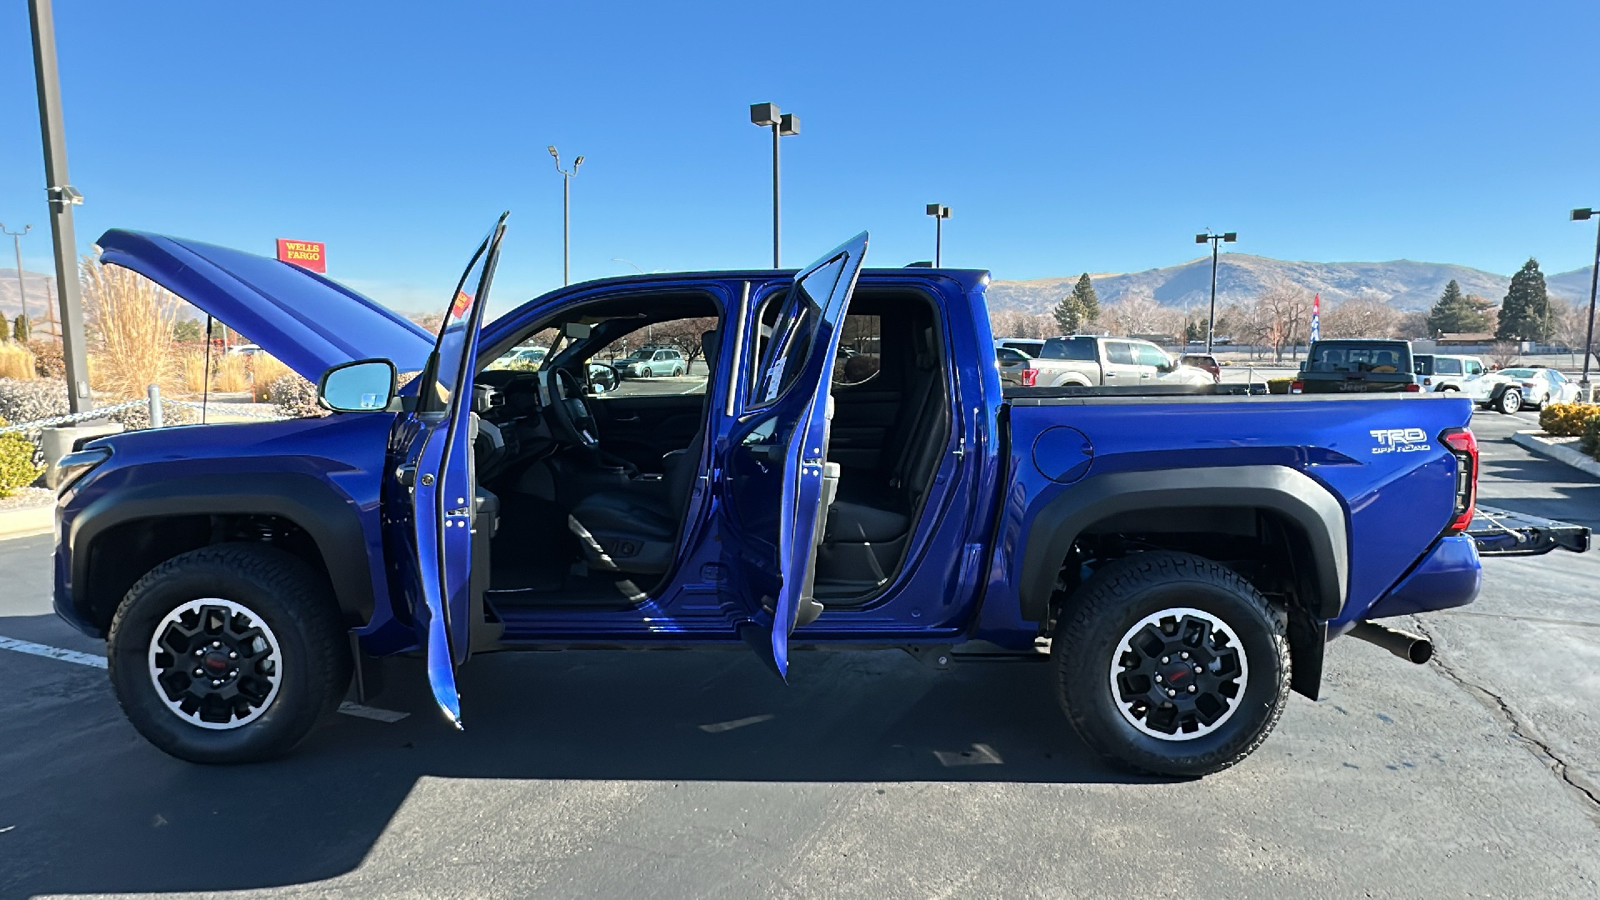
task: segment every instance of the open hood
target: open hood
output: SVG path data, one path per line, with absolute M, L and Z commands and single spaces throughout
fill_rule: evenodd
M 100 236 L 101 261 L 139 272 L 234 329 L 313 383 L 331 366 L 358 359 L 386 358 L 401 372 L 422 369 L 434 346 L 433 336 L 414 323 L 357 292 L 292 264 L 215 245 L 116 228 Z

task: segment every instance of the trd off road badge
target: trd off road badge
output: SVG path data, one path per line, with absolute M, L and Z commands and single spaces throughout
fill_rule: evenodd
M 1403 453 L 1427 451 L 1431 449 L 1426 433 L 1421 428 L 1396 428 L 1394 429 L 1378 429 L 1368 431 L 1376 443 L 1371 452 L 1375 454 L 1392 453 L 1396 452 Z

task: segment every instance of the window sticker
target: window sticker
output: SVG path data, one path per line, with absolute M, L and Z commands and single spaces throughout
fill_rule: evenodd
M 787 358 L 780 356 L 770 368 L 767 377 L 767 390 L 762 402 L 770 402 L 774 400 L 781 386 Z
M 470 308 L 473 301 L 473 296 L 462 290 L 457 293 L 450 310 L 451 318 L 459 319 L 463 317 Z

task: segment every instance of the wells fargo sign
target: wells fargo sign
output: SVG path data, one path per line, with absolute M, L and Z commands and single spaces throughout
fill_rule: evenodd
M 277 239 L 277 259 L 303 267 L 314 272 L 326 273 L 325 243 L 319 242 Z

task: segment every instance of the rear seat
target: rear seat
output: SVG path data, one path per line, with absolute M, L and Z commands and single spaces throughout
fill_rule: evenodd
M 934 328 L 920 328 L 915 343 L 915 360 L 897 422 L 886 443 L 881 459 L 894 462 L 886 472 L 844 474 L 839 481 L 839 498 L 830 506 L 823 544 L 852 543 L 878 544 L 895 541 L 909 532 L 914 511 L 928 487 L 942 457 L 948 412 L 939 357 L 934 342 Z

